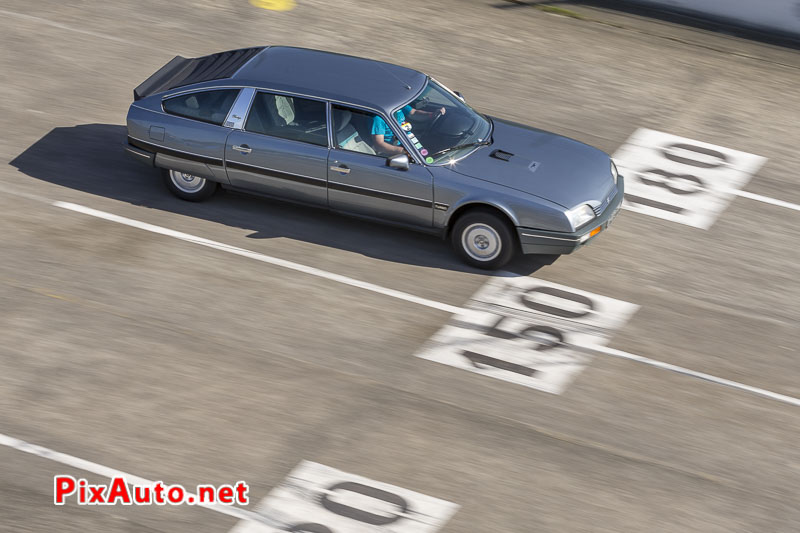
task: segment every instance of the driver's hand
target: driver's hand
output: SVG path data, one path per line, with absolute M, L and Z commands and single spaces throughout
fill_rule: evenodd
M 443 106 L 439 111 L 441 115 L 444 115 L 446 112 L 446 110 Z

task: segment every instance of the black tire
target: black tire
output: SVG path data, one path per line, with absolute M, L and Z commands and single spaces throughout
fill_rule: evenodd
M 504 217 L 487 210 L 476 208 L 459 217 L 452 228 L 450 235 L 451 245 L 458 256 L 467 264 L 480 269 L 495 270 L 503 267 L 513 258 L 517 250 L 517 240 L 509 223 Z M 485 250 L 479 247 L 486 245 Z M 486 256 L 481 258 L 481 253 Z
M 211 197 L 217 191 L 218 183 L 207 179 L 182 173 L 168 169 L 161 169 L 164 182 L 171 193 L 181 199 L 194 202 L 198 202 L 203 201 Z M 191 180 L 185 180 L 185 176 L 190 176 Z M 191 184 L 193 180 L 198 180 L 195 184 Z

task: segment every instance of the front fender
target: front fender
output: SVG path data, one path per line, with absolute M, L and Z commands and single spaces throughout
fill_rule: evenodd
M 493 207 L 504 213 L 515 227 L 521 225 L 517 216 L 514 211 L 499 198 L 482 198 L 466 196 L 459 201 L 445 212 L 444 226 L 449 226 L 451 221 L 456 213 L 460 211 L 462 208 L 485 206 Z
M 428 167 L 434 177 L 434 226 L 440 228 L 446 228 L 459 210 L 470 205 L 485 205 L 493 207 L 504 213 L 515 227 L 526 227 L 554 231 L 572 231 L 561 206 L 547 200 L 483 180 L 467 176 L 453 171 L 445 167 Z

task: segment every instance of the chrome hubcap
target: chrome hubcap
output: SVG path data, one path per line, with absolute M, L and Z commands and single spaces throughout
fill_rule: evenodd
M 186 173 L 170 170 L 170 178 L 175 187 L 186 193 L 194 193 L 200 190 L 206 184 L 206 179 Z
M 469 226 L 462 232 L 462 244 L 463 248 L 470 257 L 478 261 L 491 261 L 500 254 L 502 247 L 500 236 L 492 227 L 485 224 L 476 223 Z

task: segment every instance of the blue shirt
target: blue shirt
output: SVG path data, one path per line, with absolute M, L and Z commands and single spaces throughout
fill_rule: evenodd
M 373 120 L 371 133 L 374 135 L 383 135 L 385 143 L 399 145 L 400 143 L 394 141 L 394 135 L 393 131 L 385 121 L 380 116 L 375 115 Z M 400 125 L 406 120 L 405 112 L 410 113 L 412 110 L 412 106 L 408 105 L 394 113 L 395 118 Z

